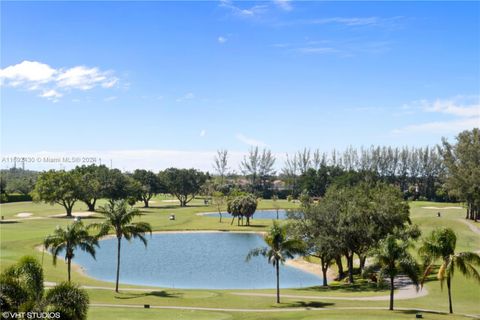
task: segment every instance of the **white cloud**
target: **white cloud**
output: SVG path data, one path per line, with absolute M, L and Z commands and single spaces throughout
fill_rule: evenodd
M 394 134 L 427 132 L 432 133 L 450 133 L 470 129 L 480 126 L 480 96 L 462 96 L 460 95 L 449 99 L 437 99 L 433 101 L 425 100 L 414 101 L 413 103 L 402 106 L 401 109 L 415 115 L 415 112 L 445 114 L 451 116 L 451 120 L 441 121 L 433 121 L 424 123 L 409 125 L 402 128 L 393 130 Z
M 431 122 L 419 124 L 411 125 L 398 129 L 393 130 L 393 133 L 397 134 L 410 133 L 434 133 L 439 134 L 456 133 L 464 130 L 468 130 L 480 126 L 480 118 L 469 118 L 465 119 L 448 121 L 443 121 Z
M 111 101 L 115 100 L 119 97 L 115 96 L 111 96 L 104 98 L 104 101 L 108 102 Z
M 112 88 L 118 83 L 118 78 L 114 77 L 110 71 L 102 71 L 95 67 L 91 68 L 83 66 L 78 66 L 66 69 L 61 68 L 56 69 L 46 64 L 35 61 L 24 61 L 18 64 L 9 66 L 0 70 L 0 81 L 1 85 L 21 88 L 32 91 L 39 91 L 43 92 L 39 96 L 52 100 L 52 98 L 58 99 L 73 89 L 84 90 L 89 90 L 95 87 Z
M 263 147 L 267 146 L 266 143 L 262 142 L 262 141 L 251 138 L 240 133 L 235 135 L 236 139 L 250 146 L 254 146 Z
M 301 53 L 310 54 L 322 54 L 335 53 L 339 52 L 338 50 L 330 47 L 302 47 L 295 50 Z
M 191 92 L 189 92 L 184 95 L 176 99 L 177 102 L 181 102 L 189 100 L 193 100 L 195 98 L 195 94 Z
M 422 99 L 421 103 L 424 109 L 429 112 L 436 112 L 448 114 L 461 117 L 480 117 L 480 102 L 478 98 L 470 97 L 458 96 L 452 99 L 443 99 L 445 100 L 438 99 L 432 102 L 430 102 Z
M 228 39 L 226 37 L 220 36 L 219 36 L 217 40 L 220 44 L 225 44 L 223 43 L 227 42 Z
M 311 20 L 310 23 L 313 24 L 342 24 L 348 26 L 357 26 L 374 25 L 378 24 L 381 19 L 377 17 L 353 17 L 349 18 L 339 17 L 333 17 L 331 18 L 327 18 Z
M 74 88 L 82 90 L 88 90 L 98 85 L 107 88 L 111 88 L 117 82 L 117 78 L 109 77 L 107 72 L 102 72 L 97 69 L 99 68 L 89 68 L 82 66 L 77 66 L 60 73 L 56 80 L 58 86 L 64 88 Z
M 291 11 L 293 8 L 290 0 L 274 0 L 274 3 L 281 9 L 285 11 Z
M 51 90 L 44 91 L 40 96 L 49 100 L 53 101 L 54 102 L 58 102 L 56 101 L 60 100 L 58 99 L 64 95 L 53 89 L 49 89 Z
M 206 134 L 206 130 L 204 129 L 203 128 L 200 132 L 200 137 L 204 137 Z
M 220 2 L 220 6 L 228 9 L 235 15 L 241 17 L 254 17 L 259 15 L 265 12 L 268 6 L 266 5 L 255 5 L 251 7 L 247 8 L 243 8 L 243 9 L 233 4 L 233 1 L 227 0 L 221 0 Z
M 15 86 L 19 85 L 25 82 L 36 82 L 43 83 L 52 81 L 54 78 L 54 76 L 58 71 L 50 67 L 49 65 L 34 61 L 24 61 L 18 64 L 9 66 L 3 69 L 0 69 L 0 78 L 3 84 L 4 81 L 9 83 L 10 85 Z

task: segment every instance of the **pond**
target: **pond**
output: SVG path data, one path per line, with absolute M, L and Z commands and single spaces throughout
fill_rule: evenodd
M 275 275 L 273 266 L 264 257 L 256 257 L 246 263 L 245 258 L 249 251 L 254 248 L 265 246 L 265 242 L 260 235 L 252 233 L 212 232 L 192 233 L 165 233 L 153 234 L 149 241 L 146 249 L 140 241 L 122 241 L 120 281 L 125 284 L 142 285 L 177 288 L 220 289 L 262 289 L 275 287 Z M 101 240 L 96 259 L 78 250 L 73 261 L 82 267 L 88 275 L 100 280 L 115 281 L 116 251 L 117 240 L 113 238 Z M 286 288 L 312 286 L 321 284 L 321 278 L 315 275 L 290 266 L 282 265 L 280 271 L 281 287 Z
M 277 214 L 276 210 L 256 210 L 253 216 L 253 219 L 277 219 Z M 278 210 L 278 219 L 287 219 L 287 210 L 283 209 L 279 209 L 281 210 Z M 210 217 L 219 217 L 218 211 L 217 213 L 204 213 L 200 215 L 202 215 Z M 231 215 L 227 212 L 225 212 L 221 215 L 225 218 L 231 217 Z

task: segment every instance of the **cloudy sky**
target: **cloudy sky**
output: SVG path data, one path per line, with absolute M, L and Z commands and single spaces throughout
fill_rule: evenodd
M 34 157 L 96 157 L 119 168 L 130 170 L 136 167 L 159 169 L 170 166 L 195 167 L 208 170 L 215 150 L 225 148 L 231 151 L 233 161 L 239 161 L 243 153 L 253 146 L 267 147 L 280 156 L 305 147 L 318 148 L 324 151 L 362 145 L 424 146 L 439 143 L 442 136 L 452 139 L 459 131 L 480 126 L 479 90 L 480 86 L 480 4 L 476 2 L 304 2 L 288 1 L 252 2 L 223 0 L 215 2 L 48 2 L 1 2 L 1 140 L 2 168 L 12 165 L 5 157 L 15 156 Z M 41 164 L 56 168 L 64 164 Z

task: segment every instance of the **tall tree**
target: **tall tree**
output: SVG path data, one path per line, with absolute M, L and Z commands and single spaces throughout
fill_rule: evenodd
M 185 169 L 169 168 L 159 174 L 162 182 L 165 186 L 167 191 L 176 197 L 180 202 L 180 207 L 185 207 L 201 190 L 202 186 L 208 178 L 203 172 L 192 169 Z
M 304 174 L 312 167 L 311 158 L 311 153 L 310 149 L 305 148 L 301 151 L 297 151 L 297 161 L 300 173 L 300 174 Z
M 44 246 L 47 250 L 51 250 L 54 265 L 56 265 L 57 257 L 61 252 L 64 252 L 67 264 L 68 278 L 69 283 L 71 280 L 71 262 L 74 257 L 74 253 L 77 248 L 90 254 L 95 260 L 95 247 L 98 247 L 98 241 L 96 237 L 90 235 L 86 227 L 79 221 L 77 221 L 70 225 L 69 225 L 64 229 L 60 227 L 57 227 L 52 235 L 47 236 L 44 241 Z
M 162 181 L 161 183 L 160 177 L 153 172 L 142 169 L 138 169 L 133 172 L 132 178 L 138 183 L 140 188 L 138 192 L 139 200 L 144 201 L 144 207 L 147 208 L 149 207 L 149 202 L 152 197 L 163 191 Z
M 424 259 L 425 271 L 422 281 L 422 285 L 428 275 L 432 272 L 435 262 L 439 260 L 441 264 L 437 276 L 440 281 L 442 288 L 446 280 L 447 286 L 449 308 L 449 312 L 453 313 L 452 297 L 451 290 L 451 284 L 454 272 L 457 268 L 465 277 L 472 278 L 478 283 L 480 283 L 480 274 L 475 267 L 480 267 L 480 256 L 478 253 L 468 252 L 455 253 L 456 243 L 457 238 L 455 233 L 451 228 L 434 229 L 424 240 L 419 252 Z
M 260 159 L 259 166 L 259 172 L 260 184 L 262 187 L 264 192 L 268 190 L 271 186 L 272 176 L 276 175 L 275 174 L 274 165 L 276 160 L 271 151 L 267 149 L 263 149 Z
M 118 169 L 110 169 L 101 173 L 100 178 L 101 183 L 104 190 L 104 194 L 105 198 L 112 200 L 116 200 L 125 199 L 129 197 L 138 198 L 138 193 L 139 187 L 134 180 L 130 177 L 124 174 Z
M 261 158 L 258 146 L 253 148 L 249 151 L 248 158 L 246 155 L 240 164 L 240 169 L 242 173 L 246 176 L 250 178 L 250 182 L 252 191 L 256 190 L 260 164 Z
M 299 172 L 298 167 L 297 155 L 295 153 L 293 157 L 291 159 L 287 153 L 285 163 L 282 172 L 286 179 L 286 183 L 290 188 L 293 196 L 297 196 L 299 192 L 298 187 L 298 182 L 297 184 L 298 176 Z
M 469 131 L 463 131 L 456 137 L 457 143 L 453 145 L 449 143 L 446 139 L 443 139 L 443 146 L 442 153 L 447 172 L 447 179 L 446 184 L 449 192 L 461 200 L 465 201 L 467 205 L 467 218 L 474 220 L 480 219 L 480 131 L 477 127 Z
M 380 282 L 385 277 L 389 277 L 390 293 L 389 311 L 394 309 L 394 301 L 395 279 L 400 273 L 409 277 L 418 288 L 420 270 L 419 266 L 413 257 L 408 251 L 408 250 L 411 245 L 408 241 L 403 241 L 398 239 L 397 235 L 389 234 L 385 239 L 381 240 L 378 247 L 374 252 L 376 261 L 376 265 L 380 267 Z
M 217 153 L 214 159 L 214 164 L 213 166 L 215 171 L 220 177 L 220 184 L 223 186 L 225 183 L 225 176 L 227 172 L 228 168 L 228 150 L 224 149 L 219 149 L 221 150 L 217 150 Z
M 291 259 L 298 254 L 303 254 L 305 250 L 303 242 L 297 239 L 287 237 L 287 234 L 285 226 L 281 226 L 275 221 L 265 237 L 266 247 L 257 248 L 250 251 L 245 260 L 248 261 L 253 257 L 260 255 L 268 259 L 268 263 L 272 263 L 276 272 L 276 302 L 280 304 L 280 264 L 283 264 L 287 259 Z
M 65 208 L 67 216 L 71 218 L 74 204 L 79 200 L 80 192 L 79 194 L 80 183 L 80 179 L 78 174 L 72 171 L 68 172 L 62 170 L 58 171 L 50 170 L 49 171 L 42 173 L 38 178 L 35 188 L 32 192 L 34 201 L 43 201 L 52 204 L 59 204 Z
M 145 235 L 147 232 L 151 234 L 152 230 L 150 224 L 146 222 L 132 222 L 134 218 L 138 217 L 142 215 L 138 209 L 129 206 L 125 200 L 118 200 L 114 201 L 111 201 L 104 206 L 99 209 L 101 209 L 100 213 L 105 217 L 105 221 L 103 223 L 91 225 L 100 229 L 99 237 L 107 234 L 111 231 L 113 231 L 117 239 L 117 258 L 115 291 L 118 292 L 119 288 L 120 265 L 121 245 L 122 239 L 124 238 L 129 241 L 133 239 L 140 239 L 144 245 L 147 246 L 147 242 Z
M 104 165 L 97 166 L 93 164 L 88 166 L 78 166 L 72 171 L 79 175 L 80 182 L 78 190 L 79 194 L 79 199 L 87 205 L 89 211 L 94 212 L 97 200 L 105 196 L 105 186 L 102 180 L 102 177 L 108 175 L 109 169 Z
M 331 201 L 322 201 L 317 204 L 310 204 L 302 207 L 301 211 L 290 211 L 287 216 L 292 221 L 287 231 L 296 238 L 301 239 L 306 243 L 306 254 L 320 259 L 320 264 L 323 277 L 323 286 L 328 286 L 327 272 L 332 262 L 341 257 L 343 253 L 343 247 L 339 240 L 340 239 L 337 228 L 339 223 L 339 216 L 335 213 L 335 208 L 330 208 L 335 204 Z

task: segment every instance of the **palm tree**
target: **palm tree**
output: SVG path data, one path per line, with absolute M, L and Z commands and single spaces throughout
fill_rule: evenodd
M 74 251 L 78 248 L 90 254 L 95 260 L 95 247 L 98 247 L 98 242 L 97 237 L 90 235 L 87 228 L 83 224 L 81 221 L 77 221 L 63 229 L 57 225 L 57 227 L 52 235 L 47 236 L 44 241 L 44 247 L 51 250 L 53 257 L 53 264 L 56 265 L 57 255 L 63 251 L 65 251 L 65 260 L 67 261 L 68 279 L 69 283 L 71 280 L 71 262 L 74 257 Z
M 89 304 L 89 298 L 87 292 L 79 287 L 78 285 L 67 282 L 63 282 L 49 290 L 46 296 L 46 302 L 49 306 L 49 312 L 59 312 L 62 316 L 64 318 L 75 320 L 82 320 L 87 319 L 87 315 Z
M 23 256 L 19 262 L 5 270 L 0 276 L 0 304 L 2 311 L 19 312 L 33 311 L 40 312 L 44 311 L 53 312 L 60 312 L 61 318 L 76 320 L 86 320 L 89 301 L 88 295 L 85 290 L 81 289 L 76 285 L 64 282 L 51 288 L 45 296 L 43 278 L 43 270 L 40 264 L 35 258 L 28 256 Z
M 272 263 L 276 271 L 276 287 L 277 303 L 280 303 L 280 295 L 279 280 L 280 282 L 279 267 L 280 263 L 284 263 L 287 258 L 294 258 L 294 255 L 305 253 L 304 243 L 300 240 L 287 238 L 286 230 L 285 226 L 281 226 L 275 221 L 273 221 L 273 225 L 265 237 L 265 241 L 268 246 L 254 249 L 250 251 L 246 257 L 246 261 L 248 261 L 253 257 L 261 255 L 268 258 L 268 263 Z
M 137 238 L 141 240 L 146 247 L 147 245 L 147 241 L 144 234 L 148 232 L 151 234 L 152 230 L 150 224 L 145 222 L 131 222 L 134 218 L 142 215 L 138 209 L 128 206 L 127 201 L 123 200 L 119 200 L 115 201 L 111 201 L 106 205 L 100 208 L 100 213 L 107 219 L 102 223 L 93 226 L 100 228 L 100 236 L 108 234 L 112 230 L 113 230 L 117 239 L 117 258 L 116 281 L 115 291 L 118 292 L 119 283 L 120 265 L 121 241 L 123 237 L 129 241 L 133 238 Z
M 475 266 L 480 266 L 480 255 L 473 252 L 467 252 L 455 253 L 456 242 L 457 238 L 455 232 L 449 228 L 443 228 L 432 231 L 428 237 L 424 240 L 419 252 L 423 256 L 426 267 L 422 281 L 422 285 L 428 275 L 432 272 L 434 264 L 437 260 L 441 259 L 441 264 L 437 276 L 440 281 L 442 289 L 445 281 L 447 282 L 448 297 L 449 303 L 449 312 L 453 313 L 451 290 L 451 283 L 455 269 L 459 269 L 462 274 L 468 278 L 472 278 L 480 283 L 480 274 L 475 268 Z
M 413 256 L 408 251 L 410 244 L 406 241 L 398 240 L 396 235 L 390 235 L 380 242 L 379 246 L 376 251 L 376 256 L 377 264 L 380 268 L 380 278 L 389 277 L 390 283 L 390 299 L 389 310 L 393 310 L 394 304 L 394 293 L 395 287 L 394 280 L 397 275 L 403 274 L 410 278 L 417 287 L 418 289 L 419 277 L 419 267 Z
M 35 310 L 42 307 L 42 301 L 44 290 L 44 279 L 42 267 L 34 257 L 28 256 L 24 256 L 15 264 L 6 269 L 0 276 L 0 298 L 2 310 L 7 309 L 11 311 L 19 311 L 20 308 L 24 309 Z

